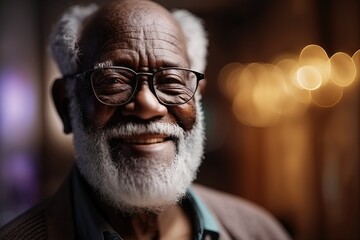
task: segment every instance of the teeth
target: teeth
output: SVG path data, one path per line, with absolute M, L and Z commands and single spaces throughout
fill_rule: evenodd
M 164 141 L 164 138 L 147 138 L 145 139 L 127 139 L 123 140 L 127 143 L 136 144 L 151 144 L 160 143 Z

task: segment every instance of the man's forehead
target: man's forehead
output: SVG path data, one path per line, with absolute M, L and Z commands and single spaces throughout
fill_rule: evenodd
M 106 6 L 101 9 L 92 17 L 88 21 L 85 27 L 82 35 L 80 39 L 80 47 L 83 51 L 83 54 L 87 55 L 95 49 L 97 49 L 100 45 L 104 46 L 108 46 L 112 44 L 126 44 L 119 42 L 123 40 L 142 38 L 149 40 L 158 40 L 170 43 L 175 44 L 179 51 L 186 51 L 185 38 L 178 24 L 169 12 L 161 6 L 149 1 L 126 0 L 124 1 L 118 1 L 112 4 Z M 82 56 L 86 58 L 90 56 Z
M 178 24 L 169 11 L 156 3 L 145 0 L 119 0 L 104 6 L 91 17 L 90 17 L 85 25 L 85 32 L 88 29 L 94 28 L 98 30 L 102 29 L 104 34 L 110 33 L 117 29 L 129 29 L 141 26 L 145 29 L 152 30 L 151 27 L 155 25 L 160 26 L 166 26 L 171 29 L 171 31 L 182 34 Z
M 97 20 L 103 22 L 107 24 L 112 24 L 125 23 L 128 25 L 150 24 L 153 21 L 169 21 L 175 23 L 170 13 L 166 9 L 159 5 L 153 2 L 144 0 L 123 0 L 121 1 L 116 1 L 110 4 L 104 6 L 100 9 L 96 15 Z

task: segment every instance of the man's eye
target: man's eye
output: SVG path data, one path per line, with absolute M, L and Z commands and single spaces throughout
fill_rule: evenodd
M 133 78 L 133 74 L 128 72 L 123 71 L 103 70 L 104 71 L 99 71 L 94 73 L 92 77 L 92 80 L 94 85 L 104 86 L 110 86 L 118 84 L 129 84 Z
M 106 78 L 100 81 L 102 85 L 103 84 L 113 84 L 120 83 L 120 80 L 117 78 Z
M 129 83 L 129 79 L 119 76 L 115 75 L 117 76 L 112 75 L 114 76 L 104 76 L 98 77 L 95 79 L 93 79 L 94 83 L 94 85 L 103 86 L 110 86 L 118 84 L 127 84 Z
M 183 86 L 184 82 L 183 79 L 179 78 L 181 77 L 173 76 L 169 76 L 165 77 L 157 78 L 155 83 L 156 85 L 163 84 L 182 84 Z

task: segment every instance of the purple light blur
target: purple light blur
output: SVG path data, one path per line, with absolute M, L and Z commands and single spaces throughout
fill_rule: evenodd
M 13 145 L 26 139 L 31 139 L 30 131 L 34 126 L 36 107 L 36 101 L 35 90 L 30 80 L 25 77 L 21 72 L 11 69 L 6 69 L 0 72 L 0 124 L 1 142 L 6 145 L 9 144 Z
M 16 153 L 4 161 L 1 171 L 1 180 L 4 182 L 8 189 L 12 189 L 13 192 L 16 192 L 17 197 L 21 199 L 24 203 L 32 204 L 36 198 L 38 190 L 37 185 L 36 167 L 33 160 L 28 154 Z

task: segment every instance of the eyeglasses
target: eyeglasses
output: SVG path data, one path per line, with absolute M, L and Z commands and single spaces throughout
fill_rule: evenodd
M 93 69 L 70 77 L 81 77 L 85 79 L 90 79 L 93 92 L 97 99 L 103 104 L 111 106 L 118 106 L 126 104 L 132 100 L 136 93 L 140 81 L 138 76 L 148 76 L 148 82 L 150 90 L 163 105 L 180 105 L 185 103 L 192 99 L 198 87 L 198 82 L 204 78 L 204 74 L 188 69 L 175 67 L 163 68 L 154 72 L 136 72 L 133 70 L 125 67 L 116 66 Z

